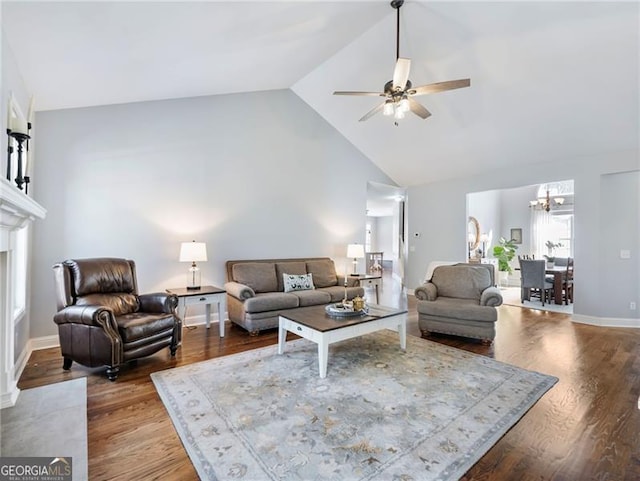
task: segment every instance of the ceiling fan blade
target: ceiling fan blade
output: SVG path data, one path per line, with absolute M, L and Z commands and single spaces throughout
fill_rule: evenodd
M 383 96 L 387 95 L 385 93 L 377 92 L 373 92 L 351 91 L 335 91 L 334 90 L 333 95 L 346 95 L 367 96 Z
M 427 119 L 431 114 L 426 108 L 416 101 L 410 98 L 407 100 L 409 100 L 410 110 L 415 114 L 423 119 Z
M 401 58 L 400 56 L 397 60 L 393 76 L 393 88 L 397 90 L 404 90 L 408 79 L 410 70 L 411 60 L 407 58 Z
M 377 113 L 383 110 L 385 103 L 382 103 L 371 110 L 367 113 L 361 118 L 360 117 L 359 121 L 364 121 L 368 119 Z
M 422 95 L 436 93 L 461 88 L 470 87 L 470 79 L 459 79 L 461 80 L 456 80 L 434 83 L 422 86 L 412 89 L 408 93 L 411 95 Z

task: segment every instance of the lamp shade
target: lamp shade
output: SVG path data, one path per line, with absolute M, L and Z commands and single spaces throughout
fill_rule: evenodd
M 361 244 L 349 244 L 347 248 L 347 257 L 356 259 L 357 258 L 363 258 L 365 257 L 364 246 Z
M 181 245 L 179 260 L 181 262 L 194 262 L 207 261 L 206 243 L 202 242 L 183 242 Z

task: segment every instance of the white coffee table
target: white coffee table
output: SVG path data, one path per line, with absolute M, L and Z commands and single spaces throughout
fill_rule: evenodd
M 320 305 L 286 310 L 279 315 L 279 335 L 278 354 L 283 354 L 285 345 L 287 331 L 318 344 L 319 374 L 321 378 L 326 378 L 328 359 L 328 349 L 330 344 L 385 329 L 398 331 L 401 349 L 406 351 L 406 328 L 407 310 L 396 309 L 382 306 L 374 305 L 369 306 L 369 313 L 363 316 L 344 318 L 333 318 L 326 314 L 324 305 Z

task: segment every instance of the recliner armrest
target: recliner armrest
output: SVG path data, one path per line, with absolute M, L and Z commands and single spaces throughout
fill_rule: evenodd
M 108 308 L 98 305 L 71 305 L 61 310 L 54 315 L 54 322 L 59 325 L 62 324 L 81 324 L 98 327 L 101 327 L 106 330 L 111 329 L 117 331 L 117 325 L 112 311 Z
M 165 313 L 170 314 L 174 313 L 178 305 L 178 298 L 175 294 L 171 294 L 160 292 L 154 293 L 139 295 L 138 298 L 140 303 L 139 310 L 143 312 L 156 313 Z
M 223 286 L 228 294 L 240 300 L 245 300 L 254 297 L 255 293 L 253 289 L 247 285 L 236 282 L 228 282 Z
M 495 307 L 500 306 L 503 302 L 503 298 L 501 293 L 498 287 L 491 286 L 487 288 L 482 292 L 480 302 L 480 306 L 491 306 Z
M 437 287 L 432 283 L 429 283 L 421 285 L 414 290 L 415 297 L 419 300 L 426 301 L 435 301 L 438 296 Z

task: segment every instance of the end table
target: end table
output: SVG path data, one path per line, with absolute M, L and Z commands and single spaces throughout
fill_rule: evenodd
M 382 279 L 382 275 L 377 275 L 366 275 L 348 276 L 351 278 L 358 280 L 358 286 L 366 288 L 369 287 L 375 287 L 376 299 L 376 304 L 379 304 L 379 287 Z
M 217 304 L 219 323 L 219 334 L 222 339 L 225 334 L 225 322 L 224 315 L 226 311 L 226 291 L 216 286 L 203 286 L 199 289 L 176 288 L 166 289 L 168 293 L 176 295 L 179 299 L 179 305 L 183 310 L 183 318 L 186 313 L 187 306 L 204 304 L 206 313 L 205 322 L 206 328 L 209 329 L 211 321 L 211 304 Z

